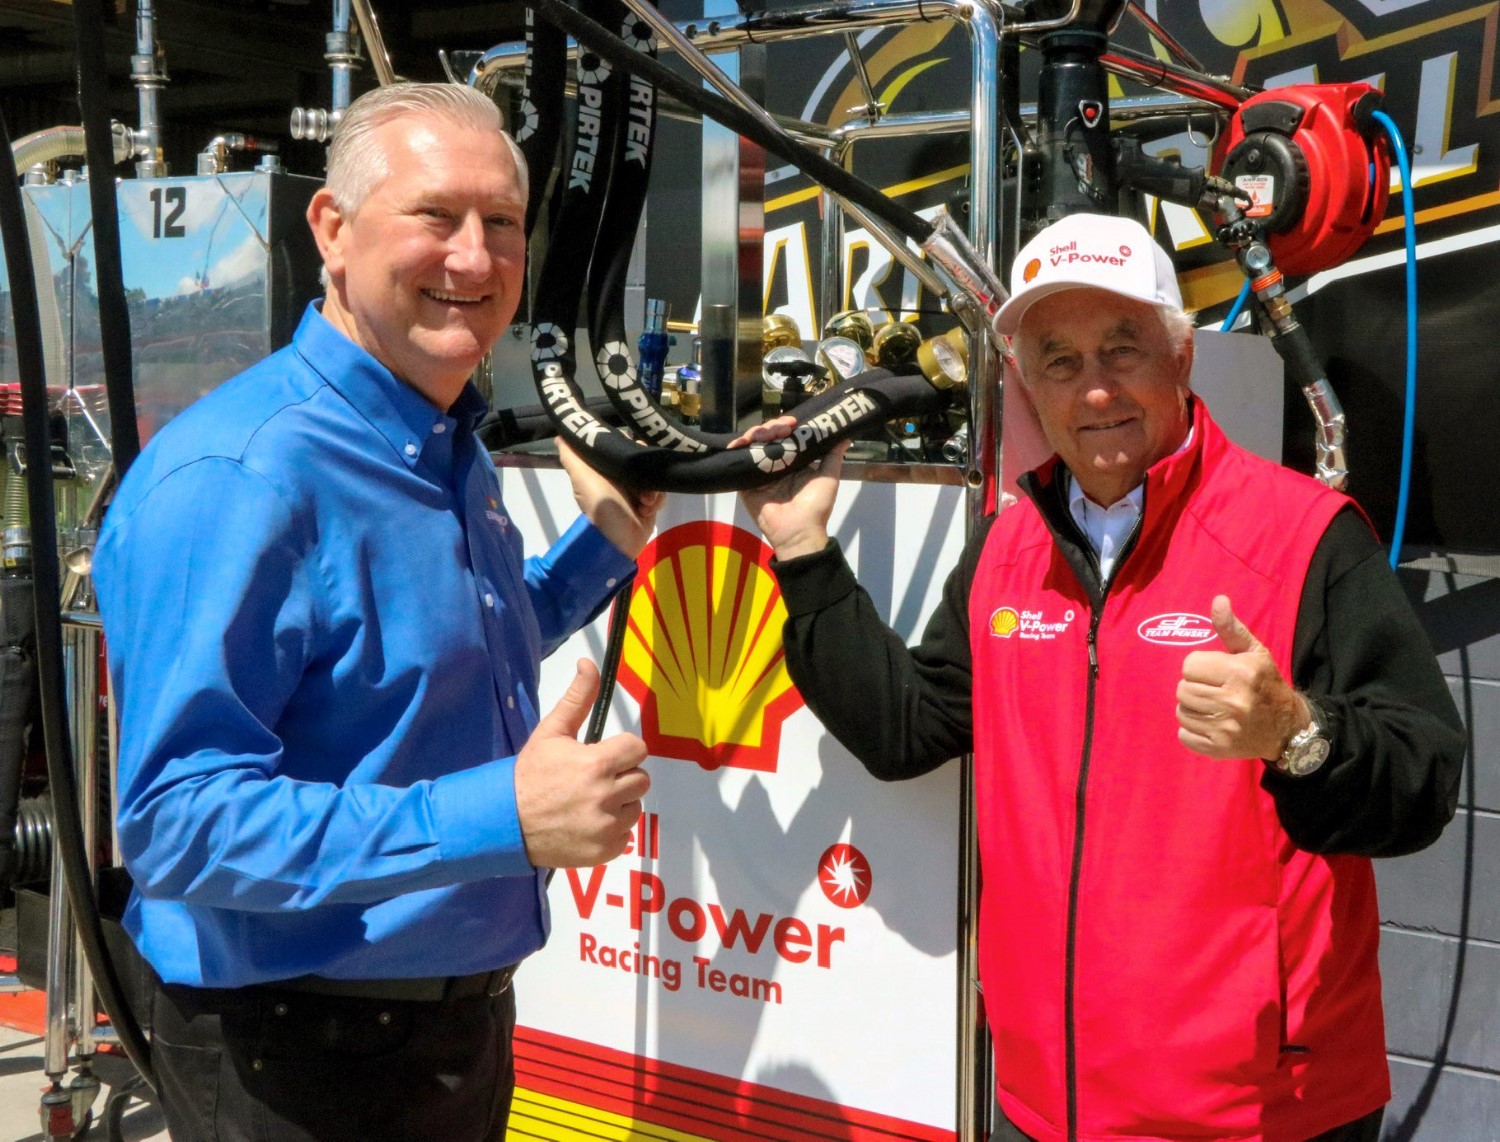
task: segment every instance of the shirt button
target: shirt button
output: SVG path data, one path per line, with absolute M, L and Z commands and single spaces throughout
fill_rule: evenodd
M 443 434 L 446 430 L 446 424 L 442 422 L 438 422 L 433 425 L 431 432 L 434 434 Z
M 404 452 L 405 450 L 406 455 L 414 457 L 418 454 L 418 448 L 414 443 L 408 442 L 405 446 Z
M 515 699 L 513 695 L 507 695 L 506 700 L 507 709 L 515 709 Z
M 611 577 L 606 580 L 605 587 L 612 589 L 617 585 L 618 579 Z
M 494 597 L 492 593 L 486 593 L 484 596 L 484 600 L 486 607 L 493 609 L 494 605 Z

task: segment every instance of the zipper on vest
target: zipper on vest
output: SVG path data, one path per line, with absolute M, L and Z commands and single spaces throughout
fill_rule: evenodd
M 1077 1142 L 1078 1098 L 1075 1016 L 1076 945 L 1081 868 L 1084 850 L 1086 797 L 1091 758 L 1097 678 L 1099 671 L 1097 635 L 1102 616 L 1103 598 L 1092 608 L 1087 638 L 1089 667 L 1086 697 L 1085 732 L 1075 797 L 1075 831 L 1069 884 L 1065 968 L 1065 1056 L 1067 1111 L 1067 1135 L 1070 1142 Z

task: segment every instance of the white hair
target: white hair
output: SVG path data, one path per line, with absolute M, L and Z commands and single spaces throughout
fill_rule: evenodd
M 1153 304 L 1151 307 L 1158 315 L 1173 352 L 1180 354 L 1191 346 L 1195 329 L 1195 320 L 1193 315 L 1175 306 Z M 1013 349 L 1022 336 L 1019 327 L 1010 339 Z M 1013 351 L 1010 356 L 1013 363 L 1016 359 Z
M 493 100 L 473 87 L 450 83 L 397 83 L 373 89 L 354 100 L 344 112 L 335 131 L 329 153 L 326 186 L 341 211 L 351 217 L 389 174 L 387 156 L 375 136 L 376 129 L 401 116 L 429 116 L 472 130 L 500 132 L 515 163 L 521 198 L 527 198 L 529 174 L 525 158 L 514 138 L 504 128 L 501 112 Z

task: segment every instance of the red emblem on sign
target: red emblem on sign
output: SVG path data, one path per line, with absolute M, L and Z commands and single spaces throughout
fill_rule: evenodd
M 854 908 L 865 902 L 872 887 L 871 867 L 864 855 L 851 845 L 840 843 L 828 848 L 819 860 L 818 882 L 828 900 L 839 907 Z

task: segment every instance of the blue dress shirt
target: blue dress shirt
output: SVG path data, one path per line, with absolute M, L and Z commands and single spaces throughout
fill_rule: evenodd
M 526 559 L 500 497 L 498 476 L 472 430 L 484 403 L 471 387 L 446 415 L 309 309 L 290 345 L 210 394 L 166 425 L 128 473 L 108 515 L 93 563 L 120 716 L 119 834 L 124 860 L 136 883 L 124 925 L 165 982 L 224 988 L 312 974 L 347 980 L 464 975 L 516 962 L 542 945 L 549 929 L 543 881 L 527 859 L 515 805 L 514 757 L 537 723 L 539 661 L 594 615 L 634 564 L 582 518 L 543 556 Z

